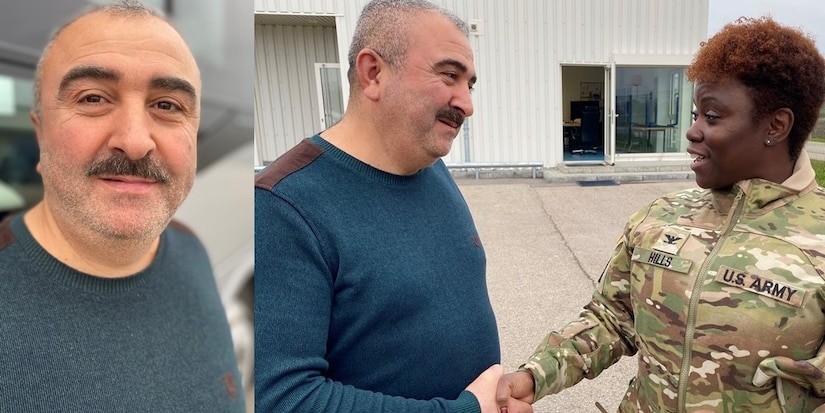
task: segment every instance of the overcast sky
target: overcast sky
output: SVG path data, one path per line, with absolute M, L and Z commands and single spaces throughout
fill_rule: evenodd
M 815 41 L 819 50 L 825 54 L 825 4 L 820 0 L 709 0 L 708 37 L 712 36 L 725 24 L 734 20 L 741 16 L 756 17 L 763 15 L 770 15 L 777 21 L 783 24 L 800 28 L 805 32 L 811 34 Z

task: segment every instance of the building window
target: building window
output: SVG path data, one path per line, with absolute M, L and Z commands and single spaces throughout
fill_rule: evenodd
M 35 168 L 39 158 L 39 152 L 32 124 L 29 119 L 29 113 L 32 107 L 32 80 L 0 75 L 0 215 L 31 206 L 42 198 L 42 182 Z
M 616 153 L 655 153 L 684 152 L 687 142 L 683 137 L 690 124 L 690 114 L 692 98 L 692 88 L 690 83 L 685 81 L 684 68 L 666 67 L 616 67 Z

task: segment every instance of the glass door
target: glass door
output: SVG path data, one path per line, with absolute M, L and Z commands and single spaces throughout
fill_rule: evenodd
M 344 111 L 342 85 L 341 87 L 340 65 L 332 63 L 316 63 L 315 68 L 317 97 L 321 130 L 325 130 L 335 124 L 342 118 Z
M 604 157 L 606 163 L 612 165 L 615 161 L 615 139 L 614 116 L 615 94 L 613 72 L 613 63 L 604 67 L 604 82 L 605 86 L 604 91 L 603 115 Z
M 610 88 L 610 69 L 601 65 L 562 65 L 562 91 L 561 95 L 562 107 L 562 144 L 563 162 L 567 164 L 605 164 L 609 155 L 613 152 L 609 121 L 606 117 L 610 110 L 610 106 L 606 100 L 610 97 L 605 94 Z

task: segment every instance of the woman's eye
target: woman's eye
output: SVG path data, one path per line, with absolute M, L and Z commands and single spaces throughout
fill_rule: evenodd
M 712 121 L 720 118 L 720 116 L 713 114 L 709 112 L 705 112 L 702 116 L 709 121 Z M 697 121 L 699 117 L 699 116 L 698 112 L 693 111 L 691 113 L 693 121 Z

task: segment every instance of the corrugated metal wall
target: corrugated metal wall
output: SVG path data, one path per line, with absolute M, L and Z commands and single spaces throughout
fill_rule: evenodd
M 319 110 L 316 94 L 316 81 L 314 77 L 314 63 L 338 63 L 338 55 L 335 27 L 323 27 L 270 25 L 255 25 L 255 34 L 256 85 L 255 92 L 255 136 L 259 156 L 264 162 L 273 160 L 303 138 L 309 136 L 320 129 Z
M 473 96 L 475 115 L 468 120 L 470 140 L 470 160 L 476 162 L 542 161 L 552 167 L 562 160 L 562 129 L 561 64 L 638 64 L 687 65 L 700 42 L 706 38 L 708 0 L 515 0 L 509 1 L 483 0 L 432 0 L 467 20 L 480 21 L 480 33 L 469 36 L 479 79 Z M 346 55 L 355 22 L 366 0 L 255 0 L 256 13 L 331 13 L 336 15 L 337 42 L 342 73 L 346 72 Z M 265 118 L 278 115 L 284 109 L 275 109 L 280 92 L 260 92 L 272 86 L 259 83 L 266 72 L 281 71 L 277 58 L 263 58 L 259 55 L 286 46 L 273 31 L 269 37 L 258 34 L 256 29 L 256 44 L 256 59 L 259 79 L 258 90 L 261 95 L 268 94 L 269 103 L 259 98 L 256 103 L 256 115 Z M 290 138 L 290 131 L 273 131 L 276 119 L 260 119 L 255 124 L 260 128 L 255 136 L 267 144 L 260 144 L 262 161 L 272 161 L 271 147 L 279 154 L 299 138 Z M 447 162 L 464 162 L 463 133 L 459 133 Z M 315 85 L 306 85 L 304 95 L 310 96 Z M 290 92 L 290 99 L 300 93 Z
M 338 13 L 339 5 L 340 1 L 332 0 L 254 0 L 254 8 L 256 13 L 296 13 L 319 14 L 334 14 Z

